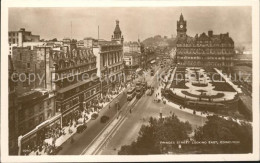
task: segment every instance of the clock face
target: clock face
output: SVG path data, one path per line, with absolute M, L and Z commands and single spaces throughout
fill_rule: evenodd
M 183 28 L 183 25 L 180 25 L 180 28 Z

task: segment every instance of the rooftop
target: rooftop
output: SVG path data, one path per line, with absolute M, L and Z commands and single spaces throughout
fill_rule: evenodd
M 47 91 L 41 90 L 31 90 L 31 91 L 23 93 L 23 94 L 18 97 L 18 99 L 21 103 L 25 103 L 32 104 L 34 100 L 42 99 L 43 98 L 48 97 L 48 93 L 49 94 Z

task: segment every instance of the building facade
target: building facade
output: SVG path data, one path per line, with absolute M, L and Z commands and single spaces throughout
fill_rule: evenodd
M 26 31 L 24 30 L 26 29 L 22 28 L 18 31 L 10 31 L 8 32 L 8 36 L 9 44 L 17 44 L 18 46 L 22 46 L 22 43 L 25 42 L 39 42 L 40 40 L 40 36 L 38 35 L 32 35 L 31 31 Z
M 14 47 L 13 52 L 13 56 L 9 58 L 12 64 L 12 71 L 9 70 L 9 74 L 11 81 L 8 83 L 13 83 L 14 87 L 13 92 L 9 90 L 9 96 L 12 92 L 12 96 L 10 96 L 9 103 L 15 108 L 9 107 L 9 112 L 15 124 L 14 128 L 9 128 L 12 134 L 13 132 L 15 145 L 13 150 L 9 152 L 16 155 L 18 151 L 18 145 L 20 144 L 20 147 L 29 144 L 34 145 L 43 140 L 38 136 L 34 136 L 34 138 L 21 141 L 24 143 L 18 142 L 18 136 L 25 135 L 36 128 L 43 123 L 59 113 L 55 111 L 55 96 L 53 91 L 48 88 L 49 80 L 50 82 L 49 67 L 49 55 L 51 47 L 32 46 L 34 47 Z M 38 135 L 41 130 L 37 130 L 34 135 Z
M 95 105 L 100 96 L 101 88 L 100 81 L 97 75 L 96 59 L 92 49 L 83 47 L 77 47 L 74 40 L 68 39 L 61 43 L 45 42 L 45 44 L 41 46 L 25 47 L 14 47 L 13 51 L 13 55 L 10 59 L 12 67 L 9 68 L 10 76 L 14 84 L 14 89 L 10 89 L 9 94 L 10 98 L 9 103 L 13 104 L 9 106 L 10 119 L 15 119 L 15 127 L 10 129 L 9 133 L 16 133 L 14 137 L 10 137 L 16 146 L 13 151 L 20 154 L 23 154 L 22 149 L 28 146 L 33 147 L 40 144 L 52 128 L 57 129 L 68 125 L 73 120 L 77 120 L 81 114 L 80 114 L 83 109 L 92 109 Z
M 100 41 L 99 39 L 98 45 L 97 47 L 93 47 L 93 51 L 95 55 L 97 58 L 97 74 L 101 79 L 101 84 L 102 94 L 104 95 L 113 90 L 117 87 L 121 85 L 125 81 L 124 72 L 123 51 L 123 42 L 124 40 L 122 35 L 121 37 L 121 31 L 119 26 L 119 22 L 117 19 L 116 24 L 116 26 L 111 41 Z
M 97 47 L 98 45 L 98 39 L 95 39 L 91 37 L 86 37 L 86 39 L 85 37 L 83 41 L 84 43 L 84 47 L 89 48 Z
M 128 53 L 132 52 L 141 53 L 141 46 L 142 46 L 140 42 L 140 41 L 136 42 L 125 42 L 123 45 L 123 49 L 124 53 Z
M 208 31 L 208 34 L 203 33 L 199 35 L 197 33 L 195 37 L 191 37 L 186 34 L 187 30 L 187 23 L 184 19 L 182 13 L 178 22 L 177 20 L 177 35 L 176 56 L 177 64 L 181 66 L 188 66 L 211 67 L 218 67 L 230 69 L 233 65 L 233 57 L 235 53 L 234 48 L 234 42 L 229 35 L 229 33 L 216 35 L 212 31 Z
M 136 52 L 124 52 L 124 58 L 123 58 L 125 65 L 125 71 L 126 75 L 130 74 L 136 71 L 137 68 L 139 68 L 141 61 L 141 54 Z
M 76 120 L 80 114 L 83 109 L 87 109 L 94 105 L 99 98 L 101 89 L 100 86 L 100 81 L 98 77 L 97 78 L 96 58 L 92 50 L 93 49 L 83 48 L 72 49 L 72 52 L 67 51 L 63 51 L 53 50 L 50 57 L 51 59 L 50 64 L 52 68 L 51 70 L 52 78 L 52 88 L 56 93 L 56 110 L 61 112 L 62 116 L 62 126 L 67 126 L 72 120 Z
M 102 94 L 107 94 L 110 90 L 114 89 L 116 85 L 120 84 L 124 80 L 123 76 L 122 76 L 124 72 L 123 55 L 123 50 L 122 45 L 116 42 L 106 41 L 102 41 L 104 42 L 99 42 L 99 46 L 97 48 L 93 48 L 94 53 L 97 57 L 97 69 L 98 69 L 97 73 L 100 78 L 101 78 L 102 86 Z
M 138 39 L 138 42 L 125 42 L 123 46 L 123 51 L 124 53 L 123 58 L 125 65 L 125 71 L 126 75 L 128 75 L 136 71 L 137 69 L 137 68 L 141 67 L 142 56 L 141 52 L 143 48 L 143 46 Z
M 42 45 L 44 44 L 44 42 L 40 42 L 40 36 L 38 35 L 31 35 L 33 34 L 29 31 L 25 31 L 25 30 L 26 29 L 22 28 L 18 31 L 9 31 L 8 33 L 9 51 L 9 55 L 11 55 L 12 57 L 13 48 L 18 46 L 19 47 L 25 47 L 30 46 L 30 47 Z

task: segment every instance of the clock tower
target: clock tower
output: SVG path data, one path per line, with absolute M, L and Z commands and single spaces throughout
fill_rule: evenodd
M 186 26 L 187 28 L 187 24 L 186 20 L 184 20 L 183 16 L 181 13 L 179 21 L 177 21 L 177 38 L 182 38 L 186 37 L 186 33 L 187 29 Z

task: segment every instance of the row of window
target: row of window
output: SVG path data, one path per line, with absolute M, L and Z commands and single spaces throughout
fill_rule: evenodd
M 65 110 L 67 110 L 71 107 L 76 105 L 79 104 L 79 97 L 76 97 L 72 99 L 65 103 Z
M 117 65 L 119 66 L 115 66 L 109 69 L 108 72 L 109 73 L 113 73 L 114 71 L 114 73 L 122 69 L 123 65 Z
M 212 54 L 217 53 L 234 53 L 234 50 L 232 49 L 199 49 L 201 48 L 195 49 L 185 49 L 187 48 L 179 49 L 181 48 L 177 49 L 177 53 L 208 53 Z
M 71 69 L 64 71 L 60 73 L 59 72 L 59 76 L 55 76 L 54 74 L 54 78 L 56 79 L 58 77 L 61 79 L 63 79 L 71 76 L 78 75 L 78 74 L 90 71 L 94 69 L 96 69 L 96 64 L 94 63 L 92 64 L 90 64 L 83 67 Z
M 178 44 L 175 46 L 180 47 L 203 47 L 201 46 L 206 47 L 233 47 L 233 44 L 200 44 L 196 43 L 198 44 Z
M 72 62 L 60 62 L 60 64 L 58 66 L 59 69 L 68 68 L 76 66 L 80 64 L 87 63 L 95 63 L 96 59 L 97 58 L 92 58 L 88 60 L 83 60 L 81 59 L 74 62 L 70 61 Z
M 53 59 L 57 60 L 63 58 L 69 58 L 71 56 L 74 58 L 83 58 L 81 59 L 86 58 L 84 59 L 88 58 L 87 59 L 95 58 L 95 57 L 92 51 L 84 50 L 78 50 L 78 51 L 75 49 L 73 49 L 71 53 L 64 52 L 66 53 L 60 52 L 54 52 L 52 53 Z
M 80 100 L 79 102 L 79 96 L 78 96 L 74 98 L 65 103 L 65 110 L 67 110 L 71 107 L 75 106 L 75 105 L 79 104 Z M 100 91 L 100 86 L 97 87 L 92 89 L 84 93 L 84 99 L 85 101 L 88 97 L 89 98 L 94 95 L 98 92 Z
M 116 53 L 108 53 L 103 55 L 103 66 L 111 65 L 115 63 L 117 63 L 121 61 L 122 61 L 122 57 L 119 52 L 114 52 Z
M 100 86 L 96 87 L 98 88 L 94 88 L 84 93 L 84 100 L 85 100 L 96 94 L 99 90 L 100 92 Z
M 9 43 L 17 43 L 18 42 L 18 38 L 11 38 L 13 39 L 9 38 Z
M 9 37 L 12 36 L 18 36 L 18 33 L 16 32 L 9 32 Z
M 103 47 L 102 46 L 101 51 L 107 51 L 118 50 L 122 50 L 122 47 L 120 46 L 105 46 L 107 47 Z
M 197 56 L 193 57 L 186 56 L 184 57 L 176 57 L 179 59 L 204 59 L 208 60 L 212 59 L 219 60 L 224 60 L 231 59 L 233 58 L 219 57 L 201 57 Z
M 183 65 L 196 65 L 203 66 L 201 65 L 206 66 L 230 66 L 233 64 L 229 63 L 225 63 L 211 62 L 204 63 L 193 61 L 184 61 L 186 62 L 181 62 L 178 64 Z

